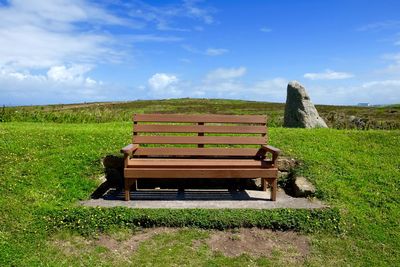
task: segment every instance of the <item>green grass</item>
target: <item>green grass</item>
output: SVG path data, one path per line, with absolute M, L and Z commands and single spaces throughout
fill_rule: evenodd
M 74 208 L 58 210 L 49 210 L 39 215 L 46 220 L 47 231 L 70 230 L 83 235 L 93 235 L 97 232 L 122 227 L 136 228 L 137 227 L 192 227 L 206 229 L 216 229 L 221 230 L 238 228 L 243 227 L 250 228 L 255 227 L 263 229 L 269 229 L 283 231 L 291 230 L 306 233 L 317 233 L 324 232 L 341 234 L 340 216 L 337 209 L 329 208 L 312 210 L 288 209 L 261 210 L 243 209 L 131 209 L 122 207 L 114 208 L 94 208 L 74 207 Z
M 375 130 L 365 131 L 322 129 L 309 130 L 297 129 L 270 128 L 270 136 L 271 144 L 280 148 L 288 155 L 294 156 L 303 162 L 302 167 L 298 172 L 309 177 L 318 188 L 318 196 L 340 210 L 342 235 L 329 231 L 316 232 L 308 234 L 312 242 L 312 254 L 306 261 L 306 265 L 325 265 L 394 266 L 400 262 L 399 250 L 400 246 L 400 195 L 399 188 L 400 166 L 400 131 L 396 130 L 391 131 Z M 87 199 L 99 183 L 95 178 L 102 173 L 100 161 L 103 156 L 117 153 L 119 149 L 130 141 L 132 124 L 127 123 L 81 124 L 30 123 L 0 123 L 0 266 L 15 265 L 31 266 L 36 265 L 79 265 L 74 256 L 66 257 L 48 243 L 55 231 L 48 231 L 49 224 L 45 217 L 46 212 L 54 210 L 74 210 L 78 199 Z M 131 257 L 143 265 L 150 264 L 145 255 L 151 247 L 159 262 L 170 265 L 178 261 L 182 253 L 189 253 L 191 240 L 204 238 L 194 229 L 187 229 L 186 232 L 168 237 L 173 239 L 182 238 L 182 246 L 172 246 L 172 253 L 166 253 L 163 239 L 152 239 L 146 243 Z M 189 265 L 229 265 L 237 262 L 241 265 L 267 265 L 272 263 L 269 259 L 254 259 L 245 255 L 233 260 L 211 252 L 208 247 L 202 247 L 191 256 Z M 113 259 L 105 257 L 101 249 L 93 249 L 82 255 L 84 265 L 115 265 Z M 79 235 L 79 231 L 71 227 L 72 235 Z
M 201 113 L 224 114 L 268 114 L 268 124 L 273 127 L 282 126 L 283 122 L 284 108 L 284 103 L 275 103 L 251 101 L 216 99 L 187 99 L 153 100 L 143 100 L 127 102 L 106 103 L 92 103 L 61 105 L 39 106 L 9 107 L 0 109 L 0 121 L 11 122 L 46 122 L 69 123 L 86 123 L 109 122 L 129 122 L 133 113 Z M 377 107 L 333 106 L 323 105 L 316 105 L 319 113 L 331 128 L 344 129 L 360 128 L 361 129 L 400 129 L 400 106 L 396 105 Z M 364 126 L 354 124 L 349 122 L 350 116 L 355 116 L 362 119 L 365 124 Z

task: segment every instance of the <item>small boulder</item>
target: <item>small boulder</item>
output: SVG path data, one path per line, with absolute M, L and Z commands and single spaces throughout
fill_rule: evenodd
M 364 119 L 359 117 L 354 116 L 350 116 L 349 118 L 349 122 L 354 125 L 357 129 L 363 129 L 365 128 L 368 121 L 368 119 Z
M 293 81 L 288 84 L 287 89 L 287 95 L 284 118 L 284 127 L 301 128 L 326 128 L 328 127 L 324 120 L 319 116 L 318 112 L 312 102 L 304 87 L 297 81 Z
M 352 121 L 356 120 L 357 117 L 353 115 L 351 115 L 351 117 L 350 115 L 348 119 L 349 121 L 350 122 L 354 122 Z
M 120 169 L 124 170 L 123 169 L 124 167 L 124 159 L 121 157 L 116 156 L 112 155 L 108 155 L 103 158 L 102 163 L 105 168 Z
M 124 170 L 124 159 L 121 157 L 111 155 L 107 155 L 107 156 L 103 158 L 102 163 L 104 167 L 105 177 L 108 183 L 111 187 L 122 188 L 123 188 L 124 184 L 123 172 Z
M 298 165 L 298 163 L 295 159 L 291 158 L 280 157 L 282 158 L 278 158 L 277 163 L 277 167 L 279 171 L 283 171 L 287 172 L 294 168 Z
M 293 195 L 296 197 L 308 197 L 314 195 L 316 190 L 313 184 L 312 184 L 304 177 L 295 177 L 294 181 L 293 182 Z

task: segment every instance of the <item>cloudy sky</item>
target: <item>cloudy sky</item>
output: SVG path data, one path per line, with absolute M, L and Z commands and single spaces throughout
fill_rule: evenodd
M 82 102 L 193 97 L 243 99 L 276 102 L 285 102 L 287 81 L 297 80 L 305 85 L 314 103 L 325 104 L 356 104 L 361 101 L 376 104 L 400 103 L 400 1 L 381 0 L 377 1 L 351 0 L 310 0 L 194 1 L 139 1 L 107 0 L 99 1 L 77 0 L 0 0 L 0 105 L 21 105 Z

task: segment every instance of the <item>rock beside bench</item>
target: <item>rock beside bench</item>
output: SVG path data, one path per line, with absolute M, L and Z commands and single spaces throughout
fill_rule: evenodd
M 299 128 L 329 128 L 325 122 L 319 115 L 317 110 L 311 100 L 304 87 L 297 81 L 293 81 L 288 84 L 287 89 L 287 96 L 285 108 L 284 121 L 284 127 Z
M 310 182 L 304 177 L 300 176 L 301 177 L 296 177 L 293 179 L 292 190 L 295 197 L 310 197 L 314 195 L 316 191 L 316 190 L 313 184 Z

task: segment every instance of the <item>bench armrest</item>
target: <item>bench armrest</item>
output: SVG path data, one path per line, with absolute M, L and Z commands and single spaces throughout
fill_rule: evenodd
M 264 152 L 268 152 L 272 154 L 272 160 L 274 165 L 276 165 L 276 161 L 281 151 L 281 150 L 272 146 L 268 145 L 262 145 L 261 148 Z
M 124 155 L 125 156 L 131 156 L 134 151 L 138 149 L 139 145 L 137 144 L 130 144 L 126 146 L 120 150 Z

